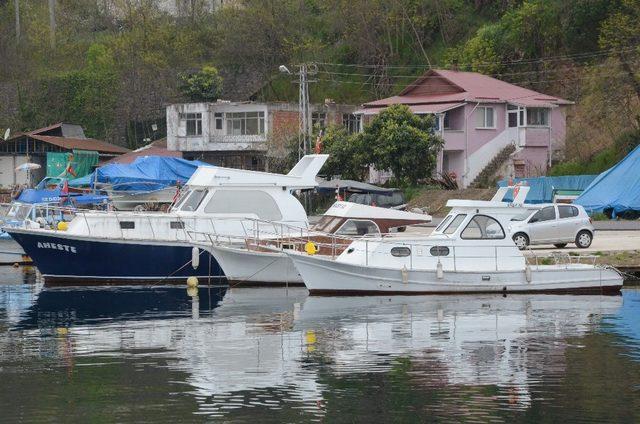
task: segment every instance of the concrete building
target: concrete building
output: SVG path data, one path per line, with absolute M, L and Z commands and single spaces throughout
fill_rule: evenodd
M 430 70 L 397 95 L 367 103 L 357 112 L 365 123 L 388 106 L 395 104 L 406 104 L 415 114 L 434 114 L 437 119 L 437 128 L 446 143 L 438 161 L 438 171 L 454 173 L 461 187 L 468 187 L 483 173 L 493 172 L 489 167 L 501 168 L 504 177 L 526 177 L 544 175 L 556 153 L 563 150 L 566 131 L 566 112 L 571 102 L 555 96 L 547 95 L 477 73 L 445 70 Z M 372 175 L 374 180 L 382 175 Z
M 169 150 L 182 151 L 184 159 L 196 159 L 221 166 L 245 169 L 262 170 L 268 169 L 270 160 L 275 160 L 287 154 L 288 150 L 298 137 L 299 106 L 294 103 L 271 103 L 218 101 L 214 103 L 185 103 L 169 105 L 166 112 L 167 126 L 167 146 Z M 361 121 L 359 116 L 353 114 L 356 106 L 340 105 L 328 101 L 324 104 L 311 105 L 311 118 L 313 126 L 323 128 L 329 125 L 344 125 L 351 131 L 356 132 L 360 130 Z

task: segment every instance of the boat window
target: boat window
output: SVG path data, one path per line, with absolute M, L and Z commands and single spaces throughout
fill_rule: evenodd
M 458 214 L 451 222 L 446 228 L 444 231 L 444 234 L 453 234 L 464 220 L 465 219 L 467 215 L 465 214 Z
M 437 227 L 435 230 L 437 232 L 441 231 L 447 223 L 451 220 L 452 216 L 453 215 L 447 215 L 444 219 Z
M 191 192 L 191 190 L 187 189 L 185 189 L 181 191 L 177 200 L 174 205 L 175 210 L 176 209 L 180 209 L 179 208 L 183 202 L 184 202 Z
M 173 229 L 184 229 L 184 222 L 180 221 L 171 221 L 170 224 L 170 228 Z
M 391 250 L 391 255 L 395 257 L 405 257 L 410 256 L 411 252 L 410 248 L 406 247 L 393 247 Z
M 380 231 L 377 225 L 373 221 L 367 220 L 362 220 L 348 219 L 336 232 L 337 235 L 357 236 L 361 236 L 369 234 L 380 234 Z
M 214 194 L 204 209 L 206 213 L 256 215 L 261 219 L 268 221 L 278 221 L 282 219 L 282 214 L 275 200 L 267 192 L 256 190 L 218 190 Z
M 565 205 L 559 205 L 558 208 L 559 218 L 568 218 L 578 216 L 578 210 L 575 206 Z
M 186 211 L 191 212 L 197 210 L 200 204 L 207 193 L 207 190 L 203 189 L 196 189 L 191 191 L 190 195 L 188 196 L 180 208 L 181 211 Z
M 505 239 L 505 234 L 503 228 L 497 220 L 489 216 L 483 215 L 475 215 L 470 221 L 460 235 L 462 239 Z
M 553 220 L 556 218 L 555 210 L 555 206 L 550 206 L 544 208 L 540 210 L 535 214 L 532 217 L 529 221 L 529 223 L 533 223 L 538 222 Z
M 135 227 L 135 222 L 131 221 L 120 221 L 120 228 L 123 229 L 134 229 Z
M 450 252 L 449 248 L 446 246 L 434 246 L 430 248 L 430 254 L 433 256 L 448 256 Z
M 328 216 L 324 216 L 314 225 L 314 230 L 319 231 L 325 232 L 332 233 L 343 220 L 344 219 L 340 217 Z

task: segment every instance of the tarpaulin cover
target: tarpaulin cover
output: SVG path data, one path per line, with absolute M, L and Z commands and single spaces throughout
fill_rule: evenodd
M 606 209 L 610 209 L 617 214 L 627 211 L 640 211 L 640 146 L 638 146 L 621 161 L 608 170 L 601 173 L 581 195 L 576 199 L 575 203 L 582 205 L 589 213 L 600 212 Z
M 138 158 L 130 164 L 110 164 L 97 168 L 95 172 L 83 178 L 72 180 L 69 184 L 73 186 L 92 185 L 94 181 L 99 183 L 110 184 L 114 190 L 134 191 L 147 191 L 160 189 L 169 186 L 174 186 L 179 182 L 183 185 L 200 166 L 213 166 L 199 161 L 190 161 L 173 157 L 147 156 Z
M 585 190 L 594 180 L 598 176 L 594 175 L 580 175 L 578 176 L 542 177 L 528 178 L 521 178 L 513 179 L 514 184 L 521 182 L 525 183 L 531 188 L 524 203 L 538 204 L 543 203 L 549 203 L 553 202 L 554 190 Z M 511 189 L 505 196 L 504 201 L 509 202 L 513 201 Z M 508 180 L 502 180 L 497 183 L 500 188 L 508 185 Z
M 98 152 L 94 151 L 80 150 L 73 150 L 72 153 L 66 152 L 62 153 L 50 152 L 47 153 L 47 177 L 60 177 L 67 178 L 82 177 L 92 172 L 95 166 L 97 166 L 99 157 Z M 69 167 L 72 169 L 73 173 L 68 172 Z

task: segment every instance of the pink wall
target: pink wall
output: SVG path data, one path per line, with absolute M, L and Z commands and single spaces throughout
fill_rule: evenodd
M 538 128 L 534 127 L 525 127 L 525 143 L 527 147 L 543 147 L 547 148 L 549 144 L 550 134 L 550 129 L 547 127 L 542 127 Z
M 551 114 L 551 124 L 552 150 L 560 150 L 564 149 L 565 144 L 566 130 L 566 117 L 568 110 L 569 106 L 562 106 L 552 109 Z
M 525 164 L 525 175 L 531 177 L 545 175 L 547 170 L 548 158 L 548 149 L 545 147 L 535 147 L 527 146 L 517 153 L 516 158 L 524 160 Z
M 479 107 L 485 106 L 494 108 L 495 129 L 476 129 L 476 117 L 477 109 L 475 103 L 470 103 L 465 106 L 465 116 L 468 116 L 466 128 L 468 132 L 468 154 L 470 155 L 485 144 L 499 135 L 505 128 L 505 120 L 506 106 L 503 104 L 492 104 L 494 103 L 478 104 Z

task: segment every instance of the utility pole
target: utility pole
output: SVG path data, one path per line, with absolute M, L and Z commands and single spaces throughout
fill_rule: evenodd
M 298 73 L 299 77 L 299 131 L 298 156 L 299 160 L 303 156 L 311 152 L 311 135 L 312 131 L 309 93 L 308 82 L 317 82 L 314 80 L 309 80 L 308 76 L 317 74 L 317 65 L 313 64 L 300 64 Z
M 16 43 L 18 45 L 20 42 L 20 35 L 21 31 L 20 26 L 20 18 L 19 1 L 21 0 L 14 0 L 15 18 Z
M 50 35 L 50 44 L 52 49 L 54 49 L 56 44 L 56 27 L 55 6 L 56 0 L 48 0 L 49 15 Z

